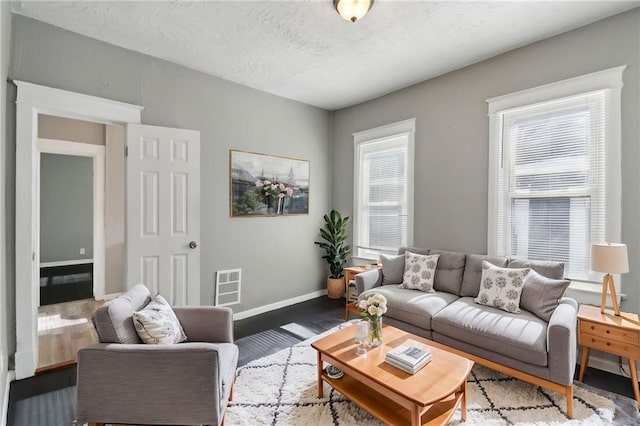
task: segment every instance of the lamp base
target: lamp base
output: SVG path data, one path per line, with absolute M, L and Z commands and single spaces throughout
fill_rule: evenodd
M 602 287 L 601 310 L 601 314 L 605 314 L 606 302 L 608 290 L 611 292 L 612 304 L 614 309 L 614 313 L 616 316 L 620 316 L 620 311 L 617 299 L 617 296 L 614 284 L 613 276 L 607 273 L 603 278 Z

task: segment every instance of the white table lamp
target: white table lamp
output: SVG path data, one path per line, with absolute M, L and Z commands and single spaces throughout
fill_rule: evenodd
M 626 244 L 601 242 L 603 243 L 593 243 L 591 247 L 591 270 L 598 272 L 603 272 L 606 274 L 603 278 L 602 287 L 601 313 L 605 314 L 605 309 L 608 289 L 610 291 L 615 315 L 620 317 L 620 312 L 613 278 L 611 274 L 619 274 L 629 272 L 627 249 Z

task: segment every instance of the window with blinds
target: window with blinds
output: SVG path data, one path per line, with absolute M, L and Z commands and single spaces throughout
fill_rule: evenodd
M 620 242 L 624 240 L 621 230 L 622 211 L 621 138 L 621 119 L 623 76 L 626 65 L 616 67 L 488 99 L 488 115 L 490 124 L 487 248 L 489 254 L 519 258 L 560 261 L 565 263 L 565 276 L 572 280 L 568 294 L 582 303 L 599 304 L 602 274 L 591 271 L 590 250 L 592 242 Z M 621 279 L 614 281 L 619 292 Z
M 412 243 L 413 169 L 413 119 L 409 131 L 404 127 L 395 125 L 387 126 L 355 134 L 355 177 L 354 234 L 354 257 L 374 259 L 381 253 L 396 253 L 398 248 Z M 385 134 L 402 129 L 401 133 L 380 137 L 382 128 Z M 410 124 L 405 122 L 396 124 Z
M 575 280 L 590 280 L 590 246 L 592 241 L 605 241 L 607 213 L 606 204 L 606 109 L 607 89 L 498 112 L 496 117 L 500 135 L 499 157 L 500 161 L 497 177 L 497 254 L 519 258 L 560 261 L 565 263 L 565 276 Z

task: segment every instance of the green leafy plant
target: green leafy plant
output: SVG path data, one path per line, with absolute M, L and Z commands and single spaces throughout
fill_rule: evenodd
M 344 276 L 344 270 L 351 248 L 346 243 L 347 236 L 346 233 L 346 228 L 350 219 L 349 215 L 343 218 L 338 211 L 333 210 L 328 214 L 324 215 L 325 226 L 320 229 L 320 235 L 324 241 L 316 241 L 313 243 L 325 250 L 325 255 L 321 257 L 328 262 L 330 269 L 330 274 L 329 278 L 340 278 Z

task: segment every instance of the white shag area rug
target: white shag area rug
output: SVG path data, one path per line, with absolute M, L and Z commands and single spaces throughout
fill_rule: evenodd
M 234 399 L 226 411 L 225 425 L 380 425 L 380 422 L 325 383 L 324 398 L 317 398 L 316 365 L 316 351 L 310 345 L 310 340 L 254 361 L 239 369 L 234 391 Z M 468 380 L 468 404 L 467 421 L 462 424 L 459 409 L 453 417 L 449 425 L 534 425 L 538 426 L 555 425 L 612 425 L 615 407 L 614 403 L 605 397 L 596 394 L 576 383 L 574 387 L 574 419 L 568 419 L 565 414 L 565 400 L 564 396 L 498 373 L 480 366 L 475 365 Z

